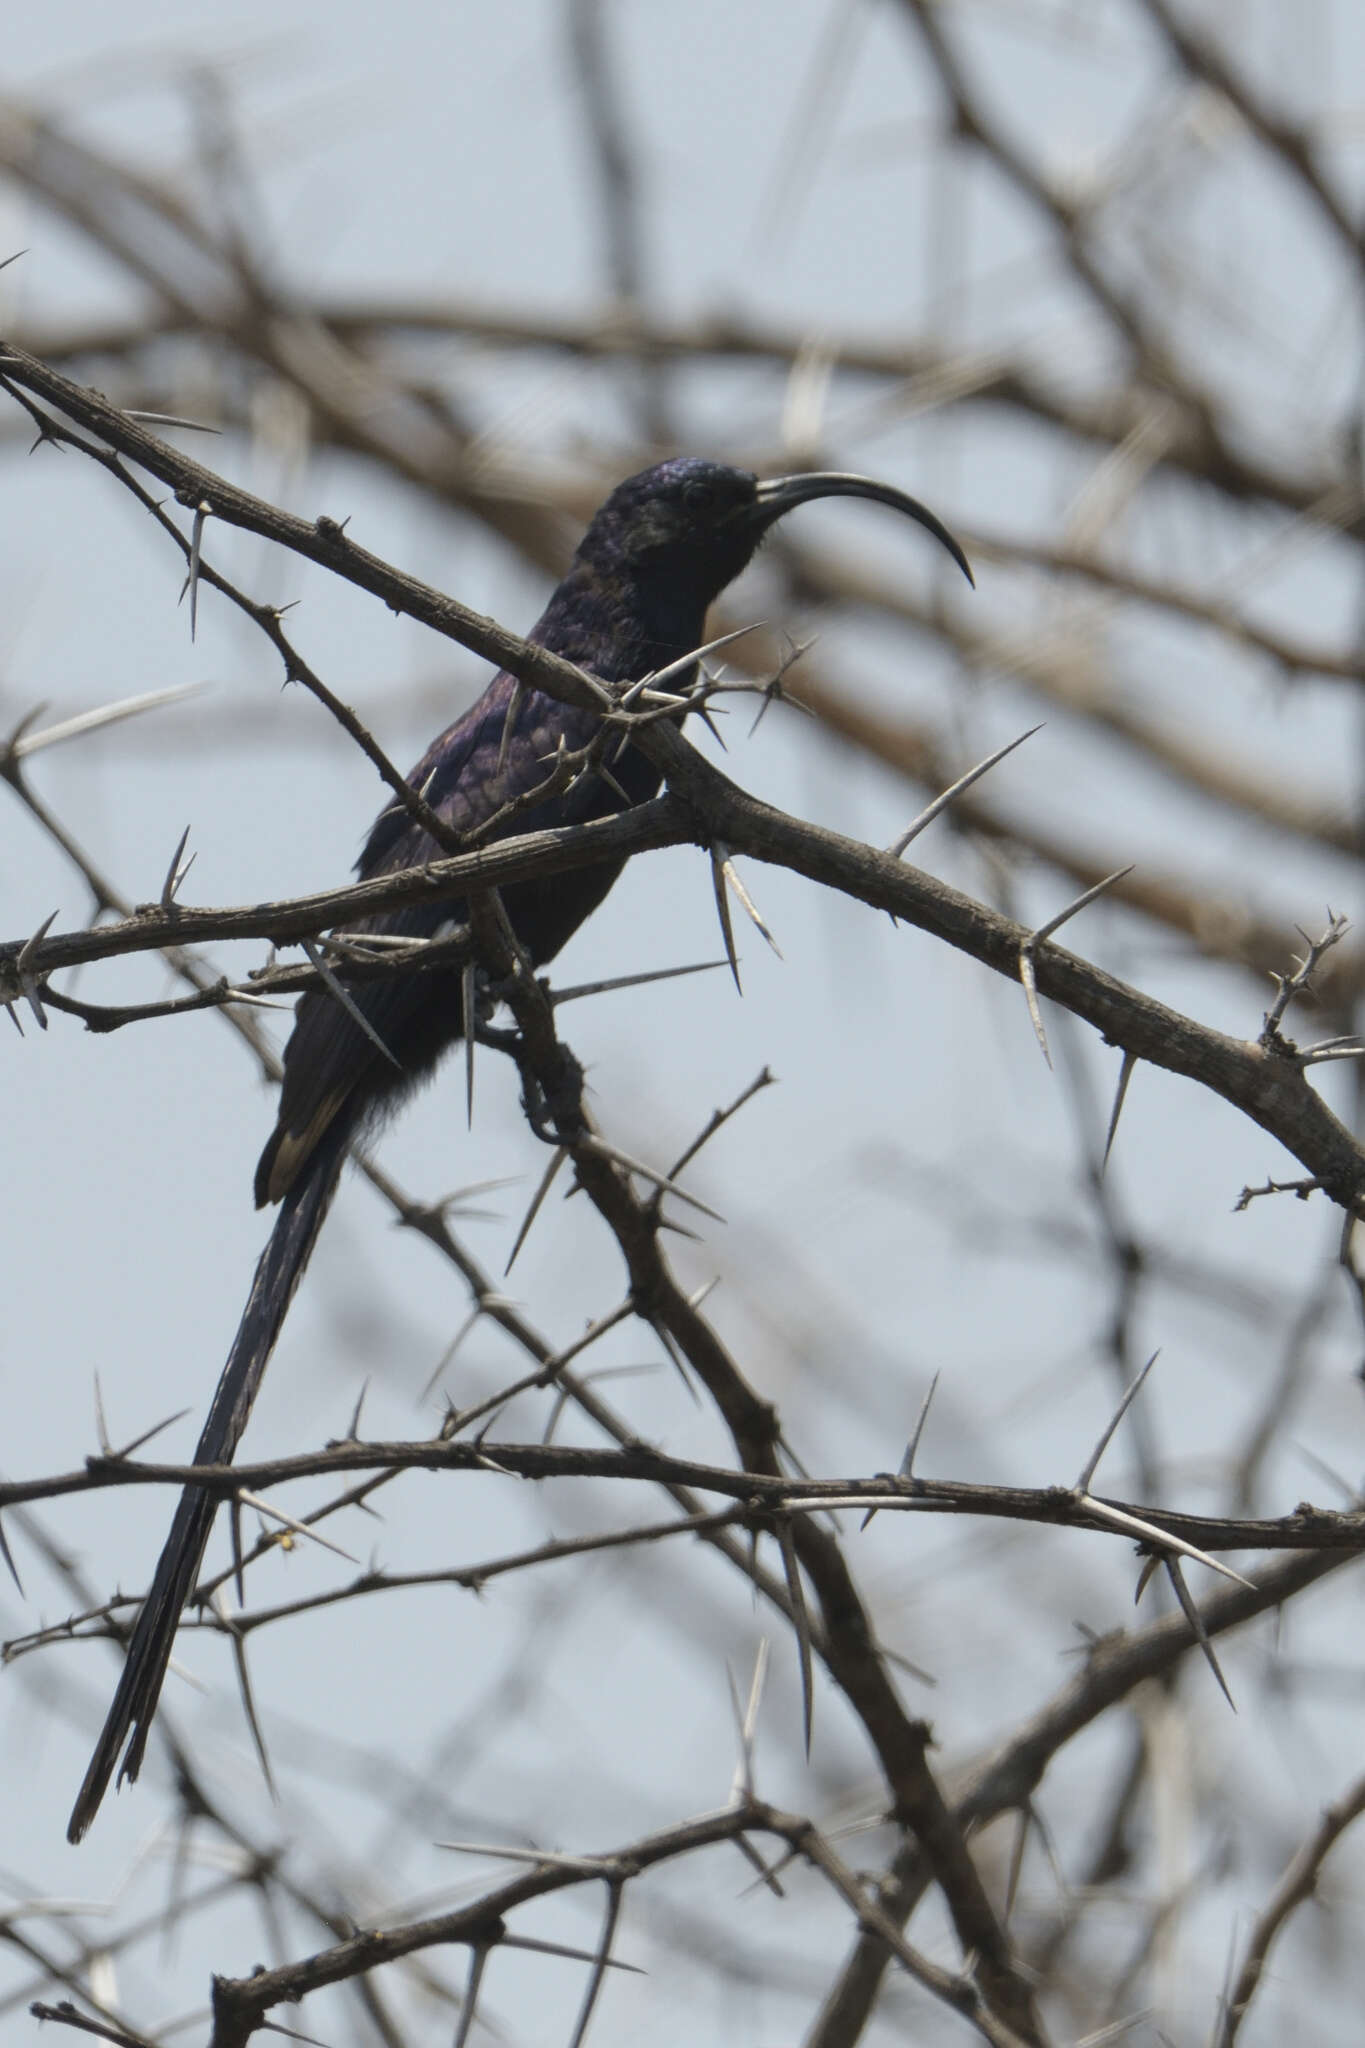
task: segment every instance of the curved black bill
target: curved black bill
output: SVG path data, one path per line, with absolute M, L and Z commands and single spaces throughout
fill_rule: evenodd
M 926 528 L 952 556 L 973 588 L 974 578 L 965 551 L 949 529 L 919 501 L 892 486 L 853 473 L 833 472 L 812 472 L 759 482 L 756 495 L 756 512 L 761 531 L 801 503 L 830 496 L 845 495 L 877 501 L 905 514 Z

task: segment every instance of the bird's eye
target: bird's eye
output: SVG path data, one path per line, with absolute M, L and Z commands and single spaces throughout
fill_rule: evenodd
M 709 478 L 692 478 L 685 483 L 683 489 L 684 502 L 690 509 L 699 510 L 706 509 L 714 502 L 716 495 L 715 486 Z

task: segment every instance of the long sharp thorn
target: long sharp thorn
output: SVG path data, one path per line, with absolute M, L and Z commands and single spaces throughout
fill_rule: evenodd
M 1117 2044 L 1130 2036 L 1141 2023 L 1152 2018 L 1154 2009 L 1149 2006 L 1136 2009 L 1078 2039 L 1074 2048 L 1115 2048 Z M 1221 2010 L 1216 2024 L 1221 2025 Z
M 743 907 L 767 943 L 780 960 L 783 956 L 774 936 L 754 904 L 736 870 L 732 859 L 724 863 L 724 876 L 737 895 Z
M 501 1946 L 580 1962 L 593 1963 L 598 1959 L 594 1952 L 529 1936 L 504 1933 L 499 1941 Z M 609 1960 L 608 1967 L 632 1974 L 647 1974 L 642 1967 L 613 1958 Z
M 394 1068 L 401 1071 L 401 1063 L 391 1051 L 327 964 L 319 949 L 311 940 L 302 939 L 300 943 L 304 952 L 334 998 L 358 1026 L 364 1035 Z
M 775 1870 L 767 1864 L 745 1835 L 736 1835 L 734 1839 L 734 1845 L 757 1872 L 759 1880 L 777 1899 L 785 1899 L 786 1895 Z M 747 1887 L 741 1897 L 747 1897 L 754 1887 Z M 783 1859 L 783 1868 L 786 1861 L 792 1859 L 789 1851 L 787 1858 Z
M 1237 1709 L 1219 1664 L 1197 1604 L 1190 1595 L 1178 1562 L 1175 1558 L 1167 1556 L 1164 1561 L 1172 1586 L 1189 1625 L 1229 1706 L 1235 1713 Z
M 1041 722 L 993 752 L 955 781 L 921 811 L 908 828 L 887 850 L 893 858 L 900 858 L 912 841 L 960 795 L 1042 727 Z
M 165 876 L 159 899 L 162 908 L 170 908 L 183 877 L 180 868 L 180 863 L 186 847 L 192 826 L 187 824 L 174 852 Z
M 1358 1489 L 1352 1486 L 1340 1472 L 1302 1443 L 1296 1443 L 1293 1447 L 1299 1456 L 1336 1490 L 1347 1508 L 1356 1509 L 1365 1504 Z M 1351 1229 L 1354 1219 L 1347 1215 L 1346 1222 L 1347 1232 Z
M 939 1680 L 930 1672 L 897 1651 L 882 1643 L 879 1654 L 895 1667 L 903 1671 L 916 1682 L 930 1689 L 936 1688 Z
M 608 1898 L 601 1935 L 575 2028 L 568 2048 L 582 2048 L 607 1969 L 611 1962 L 611 1948 L 619 1916 L 624 1887 L 622 1881 L 618 1879 L 608 1883 Z
M 197 622 L 197 601 L 199 584 L 203 528 L 211 509 L 206 503 L 201 502 L 195 510 L 191 539 L 188 582 L 191 632 L 192 642 L 195 637 Z
M 94 1374 L 94 1398 L 95 1402 L 97 1439 L 101 1453 L 106 1458 L 113 1459 L 116 1455 L 108 1431 L 102 1396 L 102 1391 L 99 1374 Z
M 1129 863 L 1086 890 L 1032 934 L 1032 944 L 1035 948 L 1043 943 L 1063 924 L 1133 871 L 1135 863 Z
M 728 746 L 715 721 L 715 717 L 711 710 L 704 704 L 700 704 L 696 708 L 695 714 L 703 723 L 716 741 L 721 750 L 728 753 Z
M 252 1507 L 260 1514 L 278 1523 L 291 1533 L 331 1551 L 349 1563 L 359 1566 L 359 1560 L 337 1543 L 324 1536 L 314 1527 L 295 1519 L 263 1498 L 245 1489 L 239 1489 L 237 1496 L 242 1505 Z
M 124 408 L 125 417 L 141 423 L 172 427 L 218 435 L 222 433 L 222 428 L 207 423 L 180 416 L 138 409 Z
M 1164 1553 L 1177 1553 L 1202 1564 L 1207 1568 L 1252 1591 L 1256 1590 L 1252 1582 L 1216 1558 L 1172 1533 L 1088 1494 L 1077 1495 L 1077 1506 L 1119 1530 L 1130 1532 L 1144 1541 L 1155 1545 Z
M 913 1478 L 915 1460 L 929 1411 L 941 1375 L 936 1370 L 930 1382 L 922 1403 L 918 1418 L 903 1455 L 897 1476 L 902 1479 Z M 878 1510 L 874 1507 L 867 1511 L 860 1528 L 865 1530 Z
M 233 1564 L 233 1579 L 239 1608 L 245 1607 L 245 1592 L 244 1575 L 245 1563 L 241 1529 L 241 1496 L 233 1496 L 229 1504 L 230 1544 Z
M 1053 1878 L 1059 1892 L 1063 1898 L 1070 1898 L 1071 1889 L 1050 1829 L 1040 1809 L 1030 1801 L 1028 1809 L 1029 1819 L 1040 1841 L 1046 1855 Z
M 1298 1063 L 1303 1067 L 1319 1063 L 1359 1057 L 1365 1054 L 1365 1042 L 1351 1034 L 1318 1043 L 1301 1051 L 1298 1056 Z
M 428 1399 L 441 1376 L 452 1361 L 461 1344 L 480 1319 L 484 1312 L 483 1304 L 476 1304 L 441 1357 L 436 1367 L 422 1390 L 419 1400 L 423 1402 Z
M 201 693 L 209 685 L 197 682 L 143 693 L 80 713 L 35 732 L 28 729 L 47 706 L 39 706 L 20 722 L 4 751 L 21 760 L 34 753 L 101 728 Z
M 765 1088 L 776 1085 L 775 1077 L 766 1065 L 751 1083 L 725 1108 L 714 1112 L 701 1132 L 683 1151 L 669 1169 L 670 1177 L 676 1177 L 698 1154 L 709 1141 L 751 1100 Z
M 1013 1913 L 1032 1816 L 1031 1807 L 1021 1806 L 1017 1813 L 1017 1826 L 1011 1849 L 1004 1903 L 1003 1924 L 1007 1930 Z
M 1031 939 L 1021 946 L 1019 957 L 1019 977 L 1025 993 L 1030 1017 L 1042 1053 L 1049 1070 L 1053 1065 L 1039 1004 Z
M 222 1606 L 220 1596 L 215 1596 L 215 1607 L 229 1634 L 245 1714 L 265 1781 L 272 1799 L 278 1803 L 278 1794 L 257 1713 L 247 1664 L 245 1639 L 240 1630 L 232 1625 Z
M 726 960 L 697 963 L 677 967 L 645 971 L 586 984 L 574 985 L 566 989 L 550 991 L 550 1001 L 554 1007 L 583 998 L 722 968 L 729 964 Z
M 22 743 L 38 720 L 49 707 L 48 700 L 41 700 L 27 712 L 22 715 L 12 730 L 0 751 L 0 755 L 11 758 L 21 758 L 25 748 Z
M 683 676 L 701 660 L 761 628 L 767 621 L 755 621 L 744 627 L 731 631 L 703 644 L 662 669 L 650 673 L 632 688 L 662 688 L 671 680 Z
M 1113 1105 L 1107 1131 L 1100 1169 L 1102 1177 L 1107 1167 L 1131 1077 L 1137 1063 L 1137 1055 L 1125 1050 L 1123 1057 Z
M 10 1574 L 21 1597 L 25 1597 L 23 1586 L 14 1561 L 4 1529 L 2 1520 L 0 1523 L 0 1554 Z
M 717 911 L 727 958 L 738 994 L 742 995 L 742 991 L 726 885 L 729 862 L 728 850 L 721 846 L 713 846 L 710 853 L 712 877 Z
M 744 1734 L 744 1716 L 733 1671 L 727 1659 L 725 1668 L 731 1707 L 739 1740 L 739 1756 L 732 1776 L 730 1798 L 732 1805 L 742 1798 L 750 1798 L 753 1792 L 751 1762 Z
M 29 970 L 33 955 L 58 915 L 58 911 L 54 911 L 35 931 L 25 943 L 18 956 L 15 968 L 22 978 Z
M 902 1462 L 900 1476 L 907 1479 L 913 1476 L 914 1463 L 929 1411 L 941 1375 L 936 1370 L 925 1394 L 917 1422 Z
M 1073 1490 L 1078 1494 L 1088 1493 L 1096 1469 L 1125 1415 L 1160 1355 L 1159 1350 L 1153 1352 L 1141 1370 L 1125 1390 L 1118 1406 L 1077 1480 Z
M 760 1640 L 756 1655 L 747 1706 L 741 1725 L 741 1734 L 751 1751 L 766 1680 L 769 1651 L 769 1640 L 765 1637 Z
M 1132 871 L 1134 864 L 1130 864 L 1112 873 L 1077 897 L 1052 918 L 1029 935 L 1020 948 L 1019 971 L 1035 1032 L 1049 1069 L 1052 1063 L 1038 1001 L 1035 964 L 1036 950 L 1063 924 Z
M 469 1971 L 464 1998 L 460 2010 L 459 2022 L 454 2039 L 453 2048 L 466 2048 L 476 2015 L 479 1992 L 489 1952 L 487 1944 L 479 1944 L 471 1949 Z
M 563 1869 L 587 1877 L 604 1875 L 601 1858 L 579 1857 L 535 1847 L 519 1848 L 498 1844 L 459 1840 L 437 1840 L 432 1846 L 442 1850 L 499 1860 L 525 1863 L 550 1869 Z
M 473 1115 L 476 1030 L 476 963 L 470 960 L 462 970 L 462 1009 L 464 1028 L 466 1059 L 467 1126 L 472 1130 Z
M 237 1005 L 259 1008 L 268 1008 L 278 1011 L 288 1010 L 291 1006 L 289 1003 L 275 1000 L 240 988 L 230 988 L 223 993 L 222 1000 L 225 1007 Z
M 1160 1554 L 1154 1553 L 1144 1560 L 1136 1584 L 1134 1596 L 1134 1606 L 1138 1605 L 1152 1577 L 1161 1567 L 1163 1561 Z
M 124 1461 L 165 1430 L 191 1412 L 188 1406 L 156 1423 L 125 1444 L 110 1452 L 111 1458 L 116 1461 Z
M 740 1757 L 732 1779 L 731 1796 L 733 1802 L 742 1795 L 747 1800 L 754 1798 L 753 1744 L 756 1725 L 766 1679 L 769 1651 L 769 1640 L 764 1636 L 758 1644 L 747 1704 L 741 1707 L 734 1676 L 727 1662 L 726 1670 L 733 1712 L 740 1743 Z
M 557 1393 L 543 1432 L 542 1441 L 547 1446 L 552 1442 L 560 1420 L 568 1404 L 570 1398 L 567 1389 L 561 1388 Z
M 504 1269 L 504 1278 L 509 1274 L 556 1176 L 569 1154 L 566 1146 L 560 1145 L 554 1152 L 519 1229 Z
M 596 774 L 619 799 L 625 808 L 630 808 L 633 801 L 618 779 L 613 775 L 607 763 L 598 761 L 595 770 Z M 624 750 L 627 740 L 618 751 L 618 756 Z
M 718 1223 L 724 1223 L 724 1217 L 699 1198 L 682 1189 L 674 1180 L 593 1134 L 589 1134 L 583 1142 L 592 1150 L 609 1159 L 630 1173 L 639 1175 L 665 1192 L 670 1193 Z
M 702 1401 L 686 1361 L 670 1331 L 661 1324 L 655 1324 L 655 1332 L 679 1375 L 695 1406 L 702 1408 Z
M 804 1747 L 809 1760 L 813 1727 L 813 1666 L 809 1620 L 790 1521 L 783 1520 L 779 1527 L 778 1535 L 798 1643 L 802 1700 Z
M 673 1219 L 660 1215 L 657 1220 L 657 1227 L 661 1230 L 680 1236 L 692 1242 L 701 1243 L 705 1241 L 701 1234 L 689 1229 Z
M 24 944 L 17 958 L 15 968 L 23 994 L 40 1029 L 46 1030 L 47 1022 L 39 994 L 37 980 L 29 971 L 36 951 L 59 913 L 55 910 Z

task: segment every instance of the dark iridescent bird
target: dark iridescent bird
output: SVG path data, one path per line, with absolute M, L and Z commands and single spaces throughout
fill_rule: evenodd
M 626 684 L 677 662 L 704 643 L 707 607 L 744 568 L 775 521 L 808 500 L 842 495 L 876 500 L 918 521 L 949 551 L 970 580 L 970 569 L 958 542 L 924 506 L 889 485 L 843 473 L 811 473 L 761 482 L 750 473 L 694 457 L 669 460 L 622 482 L 596 513 L 564 578 L 529 637 L 610 683 Z M 351 993 L 392 1062 L 333 997 L 321 991 L 301 998 L 286 1053 L 278 1121 L 258 1164 L 256 1204 L 281 1204 L 195 1454 L 198 1465 L 230 1461 L 352 1142 L 372 1129 L 462 1035 L 462 972 L 456 969 L 357 984 Z M 436 739 L 408 778 L 447 823 L 463 834 L 483 824 L 515 796 L 542 784 L 558 748 L 582 749 L 598 729 L 597 716 L 519 686 L 503 671 L 468 712 Z M 182 1608 L 196 1583 L 217 1506 L 214 1495 L 186 1487 L 129 1643 L 122 1677 L 68 1826 L 69 1840 L 80 1840 L 97 1811 L 125 1744 L 120 1781 L 138 1776 Z M 522 945 L 537 966 L 551 960 L 612 887 L 622 863 L 603 864 L 506 889 L 504 903 Z M 657 794 L 660 774 L 635 746 L 626 746 L 603 776 L 590 769 L 564 791 L 515 815 L 505 834 L 600 819 Z M 356 866 L 365 879 L 439 859 L 444 850 L 399 806 L 378 818 Z M 458 901 L 385 913 L 347 928 L 426 938 L 462 915 Z

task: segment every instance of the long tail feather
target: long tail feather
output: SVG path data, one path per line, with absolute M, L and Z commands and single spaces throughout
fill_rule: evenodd
M 127 1740 L 118 1782 L 138 1778 L 182 1609 L 195 1586 L 219 1503 L 216 1496 L 192 1485 L 186 1486 L 130 1639 L 122 1676 L 68 1825 L 68 1841 L 79 1843 L 96 1814 Z M 285 1198 L 255 1273 L 252 1288 L 195 1452 L 195 1464 L 216 1465 L 230 1461 L 245 1428 L 267 1364 L 336 1187 L 349 1132 L 336 1129 L 320 1143 L 303 1175 Z

